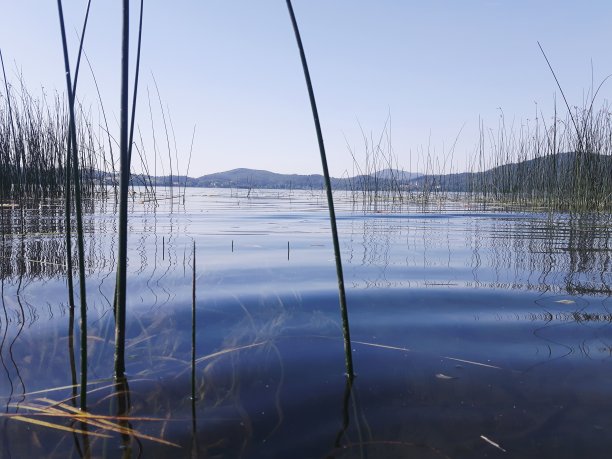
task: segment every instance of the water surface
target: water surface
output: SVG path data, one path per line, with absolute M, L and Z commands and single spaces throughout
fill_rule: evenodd
M 432 208 L 415 206 L 366 212 L 354 208 L 347 196 L 337 195 L 338 222 L 345 273 L 356 380 L 347 386 L 334 260 L 327 212 L 322 192 L 192 189 L 183 199 L 161 199 L 158 206 L 135 194 L 130 215 L 126 368 L 129 394 L 129 419 L 111 421 L 134 430 L 122 435 L 108 426 L 87 426 L 88 434 L 28 423 L 34 408 L 54 406 L 65 413 L 73 404 L 73 379 L 80 369 L 78 311 L 74 315 L 75 335 L 70 339 L 71 316 L 67 301 L 62 206 L 48 201 L 23 212 L 19 209 L 3 210 L 2 307 L 0 314 L 0 405 L 3 409 L 0 457 L 85 457 L 88 447 L 92 456 L 177 457 L 337 457 L 609 457 L 612 368 L 610 216 L 476 211 L 457 204 Z M 114 416 L 121 406 L 112 381 L 114 341 L 112 304 L 116 255 L 116 204 L 111 200 L 90 206 L 87 216 L 88 368 L 88 409 L 94 414 Z M 191 400 L 192 244 L 197 249 L 196 358 L 195 400 Z M 44 421 L 81 430 L 82 424 L 59 414 Z

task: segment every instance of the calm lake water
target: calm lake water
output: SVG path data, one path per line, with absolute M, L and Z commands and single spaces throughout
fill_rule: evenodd
M 347 386 L 335 269 L 327 209 L 322 192 L 188 189 L 186 199 L 160 200 L 158 207 L 135 196 L 130 217 L 126 366 L 129 386 L 129 419 L 101 419 L 87 426 L 70 419 L 73 377 L 80 369 L 78 305 L 74 323 L 74 353 L 70 354 L 70 314 L 67 304 L 62 207 L 49 202 L 26 211 L 2 209 L 5 228 L 1 244 L 0 377 L 0 458 L 51 457 L 84 457 L 88 447 L 92 457 L 323 458 L 454 458 L 499 457 L 542 458 L 609 457 L 612 450 L 612 311 L 611 216 L 597 216 L 469 210 L 460 204 L 362 212 L 339 194 L 337 208 L 356 376 L 352 387 Z M 117 415 L 117 394 L 112 382 L 114 340 L 112 302 L 117 248 L 114 200 L 87 208 L 88 408 L 95 415 Z M 191 399 L 192 243 L 197 249 L 196 359 L 195 400 Z

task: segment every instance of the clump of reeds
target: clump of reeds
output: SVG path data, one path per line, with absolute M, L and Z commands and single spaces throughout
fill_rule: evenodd
M 417 178 L 403 177 L 398 167 L 388 167 L 398 162 L 390 147 L 385 145 L 386 137 L 380 136 L 378 142 L 364 135 L 365 159 L 360 161 L 356 154 L 349 148 L 353 161 L 353 176 L 348 187 L 354 203 L 369 211 L 385 210 L 390 211 L 407 209 L 406 204 L 418 204 L 425 208 L 434 203 L 449 203 L 457 201 L 480 208 L 536 209 L 554 211 L 604 212 L 612 210 L 612 112 L 607 101 L 595 108 L 596 90 L 582 107 L 575 107 L 559 115 L 555 104 L 554 116 L 548 121 L 540 111 L 533 121 L 519 126 L 507 125 L 503 112 L 500 113 L 497 129 L 488 129 L 480 122 L 480 136 L 473 156 L 465 172 L 454 172 L 457 168 L 452 162 L 454 147 L 439 158 L 428 151 L 419 153 L 415 168 L 422 174 Z
M 352 176 L 348 177 L 348 190 L 354 205 L 361 205 L 362 209 L 376 211 L 384 209 L 399 209 L 406 199 L 406 178 L 410 175 L 399 167 L 397 157 L 393 151 L 391 139 L 391 118 L 389 115 L 379 135 L 375 137 L 371 132 L 368 136 L 362 127 L 361 131 L 363 146 L 363 158 L 359 157 L 356 151 L 349 145 L 347 146 L 352 159 Z
M 0 88 L 0 192 L 4 203 L 11 203 L 27 206 L 43 199 L 63 196 L 66 189 L 66 176 L 69 172 L 65 150 L 65 143 L 69 130 L 69 112 L 67 102 L 57 94 L 50 100 L 43 91 L 39 97 L 31 94 L 20 78 L 18 91 L 7 80 Z M 87 199 L 106 192 L 106 162 L 104 156 L 105 148 L 96 135 L 91 121 L 83 110 L 75 107 L 75 118 L 80 180 L 82 184 L 82 198 Z
M 453 165 L 454 146 L 440 156 L 433 155 L 429 148 L 417 154 L 416 169 L 421 175 L 416 178 L 403 176 L 399 168 L 391 166 L 398 163 L 390 143 L 390 129 L 386 125 L 378 139 L 362 133 L 365 149 L 365 158 L 361 161 L 349 146 L 353 162 L 353 176 L 348 181 L 353 203 L 360 204 L 363 210 L 403 210 L 403 204 L 419 204 L 423 207 L 456 201 L 480 208 L 535 209 L 553 211 L 605 212 L 612 211 L 612 114 L 608 101 L 596 106 L 597 97 L 609 77 L 603 80 L 597 88 L 592 87 L 581 107 L 571 107 L 549 61 L 544 55 L 560 91 L 566 108 L 565 114 L 559 114 L 555 101 L 553 117 L 547 118 L 536 108 L 535 120 L 515 128 L 514 124 L 508 126 L 501 108 L 497 130 L 487 128 L 479 121 L 480 135 L 469 165 L 464 172 L 455 172 L 458 168 Z
M 536 119 L 534 125 L 521 127 L 518 134 L 506 128 L 502 115 L 496 138 L 489 141 L 487 158 L 477 172 L 472 172 L 467 178 L 472 199 L 521 208 L 537 208 L 560 211 L 604 211 L 612 209 L 612 120 L 609 108 L 606 102 L 596 112 L 591 105 L 567 113 L 563 120 L 555 114 L 549 125 L 541 114 Z

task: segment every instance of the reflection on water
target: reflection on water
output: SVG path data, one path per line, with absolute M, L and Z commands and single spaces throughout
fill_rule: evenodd
M 430 213 L 419 207 L 400 214 L 353 212 L 351 203 L 338 196 L 338 210 L 357 377 L 351 386 L 343 376 L 343 350 L 329 228 L 323 193 L 298 191 L 190 190 L 184 203 L 142 202 L 136 193 L 131 206 L 129 251 L 127 380 L 113 383 L 113 296 L 116 246 L 115 201 L 90 203 L 87 214 L 86 260 L 89 311 L 88 366 L 91 382 L 88 392 L 89 411 L 100 418 L 85 420 L 74 414 L 79 336 L 74 313 L 67 308 L 62 206 L 49 204 L 26 210 L 3 208 L 0 271 L 2 309 L 0 316 L 0 405 L 3 409 L 0 457 L 115 457 L 294 457 L 297 450 L 302 457 L 477 457 L 504 453 L 513 457 L 603 457 L 608 450 L 604 434 L 612 425 L 605 414 L 612 404 L 607 395 L 611 374 L 612 342 L 610 216 L 468 212 L 457 207 Z M 193 242 L 198 248 L 196 315 L 191 315 Z M 198 324 L 193 376 L 191 324 Z M 40 419 L 53 425 L 32 424 Z
M 361 266 L 353 272 L 364 273 L 363 278 L 355 275 L 352 286 L 356 288 L 394 288 L 452 286 L 504 289 L 533 290 L 543 292 L 564 292 L 572 294 L 610 294 L 610 232 L 612 227 L 608 216 L 561 216 L 506 214 L 464 214 L 449 213 L 441 215 L 415 214 L 391 216 L 350 217 L 350 240 L 347 245 L 349 264 Z

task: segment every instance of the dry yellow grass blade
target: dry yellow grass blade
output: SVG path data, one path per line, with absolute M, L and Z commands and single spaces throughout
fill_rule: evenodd
M 480 366 L 494 369 L 498 369 L 501 370 L 502 368 L 498 366 L 493 365 L 480 362 L 462 359 L 456 358 L 455 357 L 443 356 L 442 358 L 449 360 L 460 362 L 472 365 Z
M 110 421 L 104 417 L 99 417 L 83 411 L 61 402 L 57 403 L 52 400 L 44 398 L 41 398 L 37 400 L 56 405 L 55 406 L 66 410 L 66 415 L 71 418 L 90 425 L 122 434 L 148 440 L 166 445 L 180 448 L 180 445 L 155 437 L 141 433 L 135 430 Z M 123 420 L 135 420 L 132 418 L 127 418 Z
M 135 346 L 142 343 L 150 340 L 154 338 L 156 335 L 152 335 L 154 336 L 145 336 L 140 338 L 136 338 L 132 340 L 131 340 L 127 343 L 125 348 L 127 349 Z
M 88 382 L 87 386 L 89 387 L 97 385 L 102 383 L 111 382 L 111 383 L 106 385 L 87 390 L 87 395 L 103 390 L 114 387 L 116 383 L 112 382 L 112 378 L 109 379 L 105 379 L 94 381 Z M 25 396 L 31 396 L 45 393 L 54 392 L 70 389 L 81 386 L 78 383 L 77 385 L 69 385 L 56 387 L 34 391 L 23 394 Z M 148 381 L 151 379 L 143 378 L 138 378 L 130 381 L 131 384 L 144 381 Z M 73 399 L 75 397 L 69 397 L 61 401 L 65 402 Z M 53 404 L 57 403 L 57 401 L 52 401 Z
M 168 356 L 160 356 L 156 358 L 160 361 L 173 362 L 184 364 L 190 364 L 190 361 L 185 360 L 174 357 Z
M 77 416 L 82 416 L 88 418 L 103 420 L 114 420 L 137 421 L 147 421 L 164 422 L 168 420 L 165 418 L 144 417 L 122 416 L 113 416 L 93 414 L 88 412 L 84 412 L 72 406 L 66 404 L 62 402 L 57 403 L 57 407 L 63 408 Z M 38 400 L 45 401 L 45 399 L 40 399 Z M 48 401 L 55 403 L 51 400 Z
M 71 417 L 71 413 L 64 411 L 58 409 L 53 406 L 46 406 L 31 404 L 24 403 L 19 405 L 15 404 L 9 406 L 22 409 L 27 409 L 34 412 L 56 416 Z M 5 416 L 12 416 L 12 414 L 8 413 L 10 414 L 5 414 Z
M 185 418 L 174 418 L 172 419 L 162 418 L 131 416 L 115 416 L 105 415 L 91 414 L 87 417 L 97 420 L 122 421 L 165 422 L 169 421 L 176 422 L 186 422 L 191 421 L 191 419 Z M 29 409 L 35 412 L 24 414 L 29 417 L 48 418 L 61 418 L 81 421 L 78 415 L 58 410 L 57 412 L 49 412 L 43 408 L 35 409 L 29 406 L 19 405 L 19 409 Z M 20 415 L 13 413 L 0 413 L 0 418 L 12 418 Z M 230 421 L 240 420 L 239 418 L 213 418 L 216 419 L 225 421 L 232 420 Z M 16 405 L 12 405 L 11 406 L 16 407 Z
M 180 448 L 180 445 L 170 442 L 160 438 L 141 433 L 131 428 L 122 426 L 103 419 L 97 420 L 93 417 L 80 414 L 78 415 L 74 415 L 73 419 L 74 419 L 92 426 L 102 428 L 100 429 L 116 432 L 120 434 L 134 437 L 151 441 L 169 446 Z
M 353 340 L 351 342 L 354 344 L 358 344 L 371 347 L 393 350 L 405 352 L 417 352 L 407 348 L 375 343 Z M 472 365 L 486 367 L 488 368 L 502 370 L 503 368 L 491 364 L 485 363 L 453 357 L 447 356 L 440 356 L 440 358 Z
M 226 354 L 237 351 L 261 346 L 268 343 L 268 341 L 261 341 L 263 342 L 258 342 L 247 345 L 240 346 L 232 348 L 225 349 L 205 356 L 199 358 L 194 362 L 198 363 Z
M 103 338 L 98 336 L 92 335 L 88 335 L 87 338 L 88 340 L 100 342 L 104 343 L 106 340 Z
M 223 355 L 242 350 L 258 347 L 270 343 L 270 340 L 258 342 L 251 344 L 224 349 L 220 351 L 210 354 L 201 357 L 195 360 L 196 364 L 219 357 Z M 177 378 L 182 376 L 189 368 L 185 368 L 184 370 L 180 372 L 175 375 Z M 186 365 L 190 365 L 192 363 L 185 361 L 180 361 Z M 178 362 L 178 359 L 172 359 Z
M 78 433 L 91 436 L 106 438 L 111 438 L 111 436 L 106 434 L 91 432 L 73 428 L 59 424 L 48 422 L 38 419 L 25 417 L 25 416 L 16 415 L 14 416 L 10 416 L 10 419 L 16 420 L 28 423 L 46 427 L 51 428 L 57 430 L 65 431 L 73 433 Z
M 78 383 L 77 385 L 69 385 L 56 387 L 30 392 L 23 394 L 25 396 L 30 396 L 50 392 L 60 391 L 74 388 L 75 387 L 81 387 Z M 106 382 L 112 381 L 112 379 L 105 379 L 101 380 L 93 381 L 88 382 L 87 387 L 92 386 Z
M 353 340 L 351 341 L 352 343 L 361 344 L 367 346 L 381 348 L 393 350 L 395 350 L 407 352 L 412 352 L 411 349 L 406 348 L 404 347 L 400 347 L 382 344 L 366 342 L 362 341 Z
M 160 438 L 141 433 L 133 429 L 110 421 L 110 419 L 124 421 L 144 420 L 151 421 L 162 421 L 165 419 L 146 418 L 124 417 L 99 416 L 88 413 L 66 404 L 62 402 L 57 402 L 47 398 L 38 398 L 36 401 L 50 404 L 47 406 L 32 404 L 21 404 L 20 408 L 37 412 L 39 416 L 61 417 L 63 418 L 81 422 L 101 429 L 152 441 L 157 443 L 180 448 L 180 445 L 165 440 Z M 65 430 L 73 432 L 83 432 L 90 435 L 90 432 L 70 428 L 62 425 L 16 415 L 7 415 L 7 417 L 32 423 L 42 425 L 60 430 Z M 111 437 L 105 434 L 97 434 L 109 438 Z

